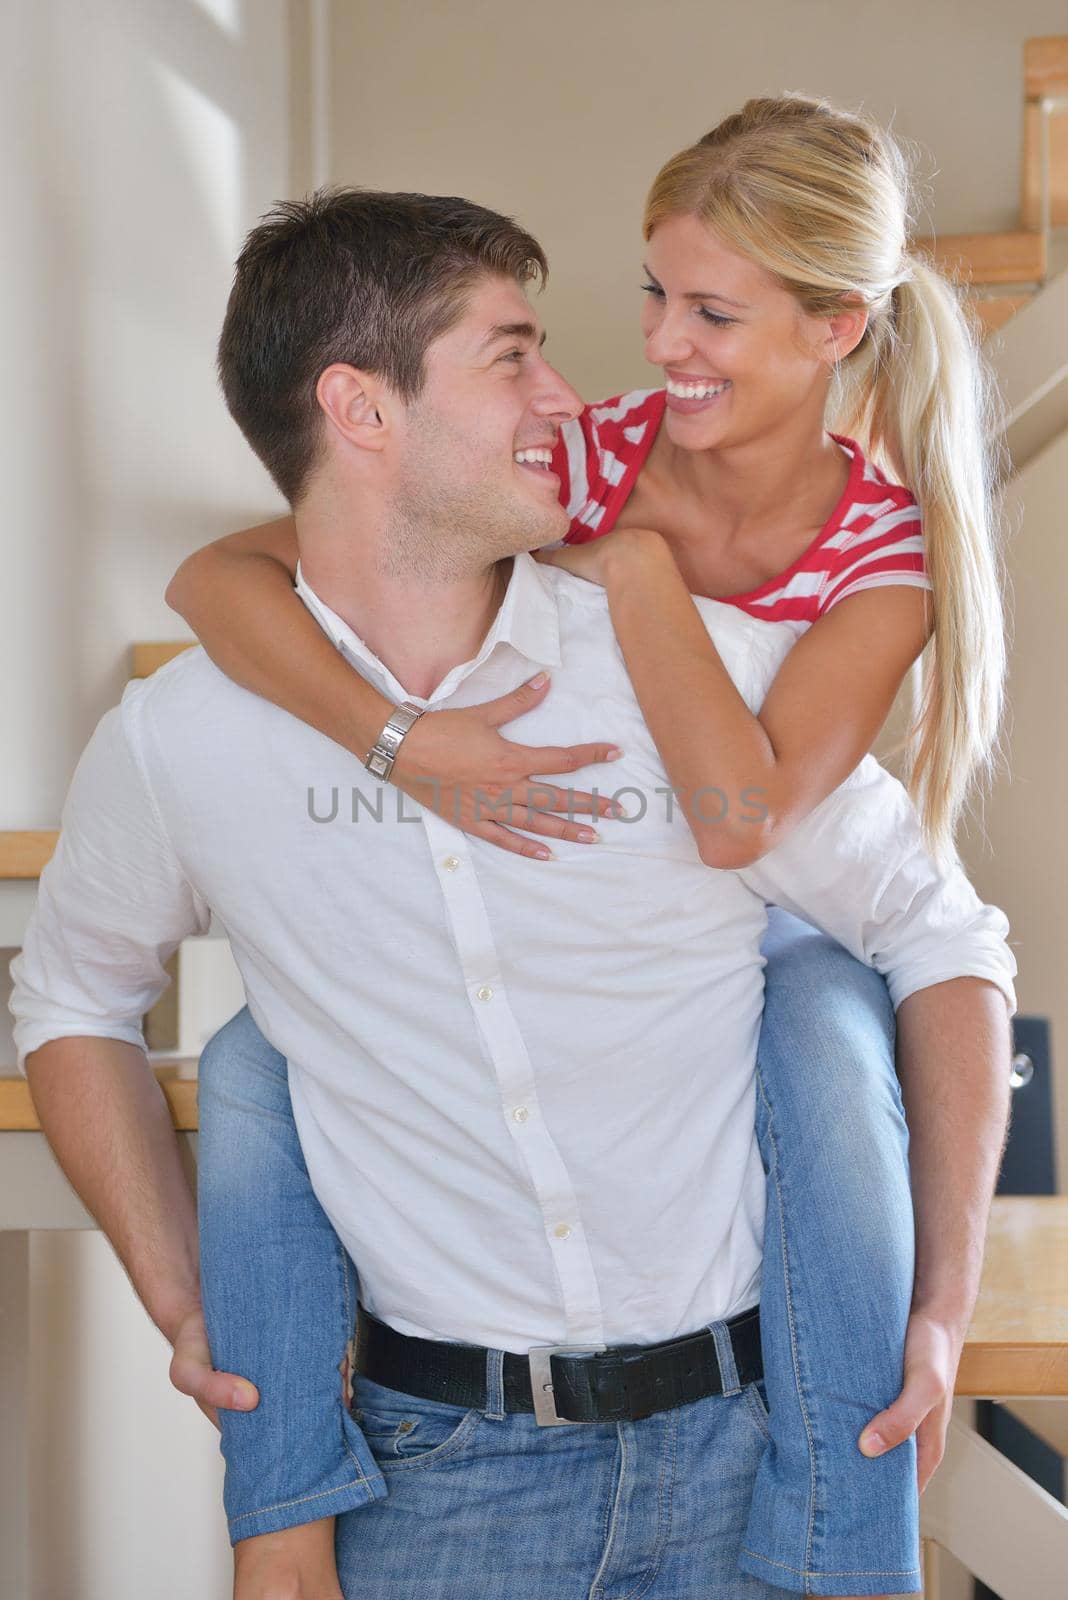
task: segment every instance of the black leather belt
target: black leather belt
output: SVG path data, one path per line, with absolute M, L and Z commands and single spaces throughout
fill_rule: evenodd
M 539 1425 L 638 1419 L 724 1391 L 714 1337 L 706 1330 L 650 1346 L 625 1345 L 606 1348 L 593 1345 L 538 1347 L 523 1355 L 505 1351 L 503 1363 L 504 1411 L 535 1413 Z M 473 1409 L 486 1408 L 486 1348 L 403 1335 L 359 1306 L 355 1370 L 380 1384 L 407 1394 Z M 758 1306 L 726 1322 L 741 1386 L 757 1380 L 763 1373 Z

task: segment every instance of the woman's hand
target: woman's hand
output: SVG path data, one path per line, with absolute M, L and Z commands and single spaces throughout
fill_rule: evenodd
M 666 542 L 658 532 L 642 528 L 627 527 L 580 545 L 566 545 L 556 549 L 534 552 L 534 559 L 541 563 L 558 566 L 581 578 L 606 588 L 613 582 L 625 578 L 635 562 L 657 547 L 667 549 Z
M 240 1540 L 234 1545 L 234 1600 L 345 1600 L 338 1578 L 335 1551 L 335 1517 Z
M 511 852 L 542 860 L 551 858 L 551 849 L 511 830 L 517 828 L 545 837 L 593 844 L 598 837 L 592 828 L 553 814 L 619 816 L 622 810 L 607 798 L 536 781 L 535 773 L 573 773 L 584 766 L 613 761 L 623 752 L 605 741 L 564 747 L 531 747 L 508 740 L 497 729 L 541 703 L 549 687 L 548 675 L 543 673 L 512 692 L 483 704 L 459 709 L 428 712 L 418 719 L 401 744 L 389 781 L 429 810 L 471 834 Z

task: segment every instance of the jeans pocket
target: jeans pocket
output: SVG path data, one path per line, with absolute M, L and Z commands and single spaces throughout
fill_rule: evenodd
M 771 1439 L 770 1418 L 765 1381 L 761 1377 L 745 1386 L 744 1395 L 749 1412 L 766 1439 Z
M 351 1415 L 362 1431 L 373 1454 L 383 1469 L 406 1465 L 420 1465 L 452 1455 L 470 1436 L 482 1415 L 481 1411 L 409 1395 L 386 1387 L 357 1374 Z

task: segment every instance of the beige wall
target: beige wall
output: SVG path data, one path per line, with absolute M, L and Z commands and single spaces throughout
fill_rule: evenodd
M 0 388 L 0 473 L 5 489 L 0 597 L 0 829 L 54 825 L 78 755 L 98 719 L 122 690 L 129 642 L 182 633 L 162 596 L 173 567 L 196 545 L 279 502 L 226 413 L 213 371 L 214 348 L 241 237 L 277 195 L 289 188 L 288 16 L 285 0 L 6 0 L 0 32 L 0 164 L 5 196 L 0 298 L 4 381 Z M 225 1600 L 232 1588 L 218 1436 L 194 1405 L 168 1385 L 169 1346 L 144 1313 L 106 1240 L 98 1234 L 40 1232 L 32 1237 L 30 1302 L 31 1584 L 23 1600 Z M 6 1010 L 0 1021 L 0 1068 L 14 1062 Z
M 644 363 L 637 329 L 641 200 L 657 168 L 673 151 L 697 138 L 750 95 L 794 89 L 865 108 L 926 148 L 920 168 L 932 181 L 920 231 L 1011 227 L 1016 221 L 1023 39 L 1068 29 L 1064 0 L 898 0 L 894 6 L 865 0 L 753 0 L 741 5 L 704 0 L 549 0 L 533 6 L 489 0 L 334 1 L 331 37 L 331 177 L 336 181 L 466 195 L 521 218 L 549 252 L 554 277 L 543 301 L 552 357 L 589 399 L 655 380 Z

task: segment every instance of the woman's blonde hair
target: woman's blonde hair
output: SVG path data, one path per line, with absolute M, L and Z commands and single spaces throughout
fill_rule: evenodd
M 814 99 L 790 95 L 753 100 L 663 167 L 649 193 L 642 227 L 646 240 L 665 218 L 691 214 L 706 223 L 726 244 L 772 273 L 810 315 L 829 318 L 862 302 L 870 316 L 857 349 L 841 361 L 829 399 L 829 425 L 855 438 L 879 468 L 913 492 L 922 515 L 927 569 L 933 585 L 933 639 L 924 654 L 922 695 L 905 743 L 907 783 L 922 816 L 926 843 L 942 861 L 956 860 L 954 833 L 973 778 L 990 775 L 1003 701 L 1005 650 L 998 543 L 993 508 L 992 391 L 971 325 L 952 286 L 926 262 L 908 253 L 910 190 L 907 162 L 897 142 L 870 121 Z

